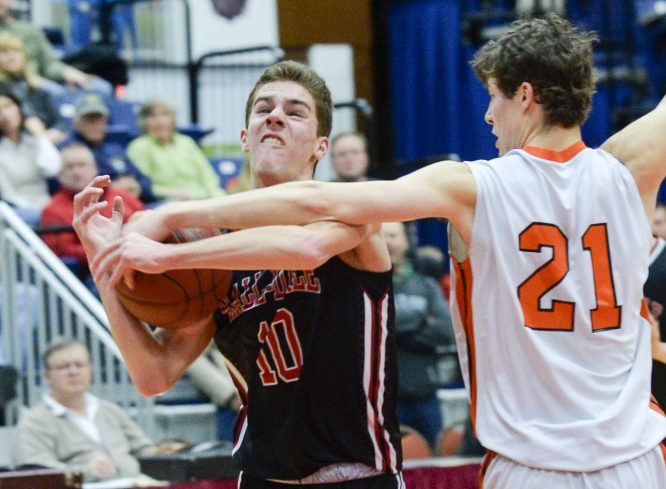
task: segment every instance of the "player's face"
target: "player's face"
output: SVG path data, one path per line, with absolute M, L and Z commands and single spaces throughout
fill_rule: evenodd
M 92 379 L 92 368 L 88 353 L 84 347 L 80 345 L 73 345 L 56 351 L 51 354 L 48 360 L 48 365 L 45 365 L 45 376 L 50 388 L 51 394 L 56 400 L 81 395 L 89 389 Z
M 263 85 L 256 93 L 247 128 L 241 131 L 241 144 L 243 151 L 248 152 L 255 186 L 260 187 L 290 181 L 311 179 L 315 162 L 324 156 L 328 148 L 328 138 L 317 136 L 317 121 L 315 103 L 309 92 L 302 85 L 288 81 L 279 81 Z
M 488 89 L 490 97 L 490 101 L 484 118 L 487 123 L 493 126 L 492 133 L 497 137 L 496 144 L 500 157 L 512 149 L 521 148 L 520 133 L 520 127 L 522 108 L 519 101 L 519 97 L 518 93 L 510 98 L 504 95 L 497 85 L 494 79 L 490 78 L 488 82 Z

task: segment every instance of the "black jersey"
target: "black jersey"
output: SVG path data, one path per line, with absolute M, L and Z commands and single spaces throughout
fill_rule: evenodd
M 245 404 L 236 423 L 234 457 L 244 472 L 255 477 L 289 480 L 307 477 L 323 467 L 339 463 L 362 463 L 385 473 L 397 473 L 401 467 L 399 426 L 395 411 L 397 381 L 391 272 L 375 273 L 354 269 L 336 257 L 313 271 L 277 271 L 235 272 L 229 295 L 220 305 L 215 317 L 218 327 L 214 341 L 231 364 L 229 369 Z

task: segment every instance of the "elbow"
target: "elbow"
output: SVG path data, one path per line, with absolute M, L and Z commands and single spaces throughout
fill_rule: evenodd
M 296 259 L 295 268 L 306 270 L 312 270 L 319 267 L 331 258 L 333 254 L 327 241 L 318 233 L 309 231 L 303 228 L 298 228 L 298 236 L 294 237 L 291 249 L 299 250 Z M 287 249 L 287 254 L 291 251 Z
M 319 220 L 332 219 L 335 214 L 335 200 L 330 198 L 330 192 L 326 191 L 326 186 L 331 184 L 313 180 L 294 182 L 294 183 L 300 191 L 291 193 L 290 196 L 291 204 L 294 208 L 298 208 L 302 209 L 310 215 L 315 217 Z
M 146 397 L 152 397 L 163 393 L 170 389 L 175 383 L 175 381 L 171 381 L 163 376 L 161 375 L 153 375 L 151 372 L 149 375 L 145 375 L 140 377 L 136 376 L 132 376 L 132 380 L 135 387 L 140 394 Z

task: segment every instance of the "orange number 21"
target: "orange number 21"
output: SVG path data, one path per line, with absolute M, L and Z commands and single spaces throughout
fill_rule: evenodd
M 573 331 L 575 303 L 553 299 L 550 308 L 541 307 L 541 298 L 563 280 L 569 271 L 568 246 L 568 239 L 556 225 L 544 223 L 532 223 L 519 235 L 519 247 L 522 252 L 541 252 L 543 247 L 552 249 L 552 258 L 530 275 L 518 288 L 518 296 L 522 308 L 526 326 L 533 329 L 557 331 Z M 581 237 L 582 248 L 590 253 L 595 288 L 596 308 L 590 311 L 593 332 L 619 328 L 621 320 L 621 306 L 617 305 L 611 266 L 606 224 L 592 224 Z

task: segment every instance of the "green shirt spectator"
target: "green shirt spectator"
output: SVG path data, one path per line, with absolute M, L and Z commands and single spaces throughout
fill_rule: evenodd
M 148 102 L 139 111 L 139 125 L 145 134 L 132 141 L 127 150 L 127 154 L 137 168 L 143 172 L 152 182 L 153 193 L 158 199 L 179 200 L 201 199 L 224 195 L 218 176 L 200 147 L 189 137 L 175 131 L 175 120 L 173 111 L 170 106 L 162 102 Z

